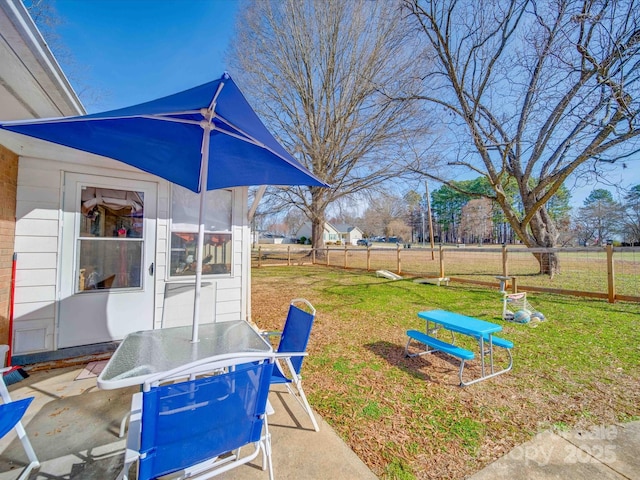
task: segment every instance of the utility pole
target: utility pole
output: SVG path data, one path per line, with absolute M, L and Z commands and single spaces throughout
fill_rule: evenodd
M 429 181 L 425 180 L 426 195 L 427 209 L 428 220 L 430 240 L 431 248 L 431 252 L 432 260 L 435 260 L 434 251 L 433 225 L 432 222 L 431 207 L 429 191 L 428 186 L 428 182 Z

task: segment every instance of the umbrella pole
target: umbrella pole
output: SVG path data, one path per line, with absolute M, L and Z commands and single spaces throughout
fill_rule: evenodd
M 201 163 L 201 171 L 199 201 L 199 222 L 197 244 L 196 276 L 195 280 L 194 297 L 194 303 L 192 327 L 192 342 L 195 343 L 199 341 L 199 335 L 198 331 L 199 325 L 202 270 L 202 264 L 204 245 L 204 219 L 206 199 L 208 171 L 209 142 L 210 136 L 210 129 L 204 127 Z

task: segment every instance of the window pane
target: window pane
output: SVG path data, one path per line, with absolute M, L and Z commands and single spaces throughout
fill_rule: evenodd
M 172 231 L 198 232 L 198 225 L 199 199 L 198 194 L 177 185 L 173 185 L 172 190 Z M 231 190 L 215 190 L 206 192 L 205 219 L 205 230 L 211 232 L 231 232 L 231 216 L 232 194 Z
M 171 252 L 170 267 L 172 276 L 182 276 L 195 275 L 197 252 L 197 234 L 185 232 L 172 232 L 171 237 Z M 231 259 L 232 255 L 231 240 L 231 234 L 218 234 L 206 233 L 203 254 L 203 275 L 210 274 L 223 274 L 231 272 Z
M 130 288 L 140 288 L 142 284 L 142 252 L 143 240 L 109 239 L 85 239 L 79 240 L 78 252 L 79 252 L 76 292 L 84 292 L 109 289 Z
M 132 288 L 142 288 L 142 270 L 144 203 L 144 193 L 140 192 L 84 186 L 81 193 L 80 207 L 81 217 L 77 252 L 78 256 L 75 292 L 85 292 L 109 289 Z
M 232 190 L 215 190 L 207 192 L 206 196 L 205 225 L 205 233 L 202 270 L 204 275 L 215 274 L 227 274 L 231 273 L 232 241 L 231 229 L 232 217 Z M 170 264 L 170 276 L 182 276 L 195 275 L 197 252 L 197 242 L 199 199 L 198 195 L 184 188 L 174 185 L 172 189 L 171 253 Z
M 82 189 L 80 210 L 82 214 L 79 233 L 80 237 L 136 237 L 140 238 L 143 236 L 144 194 L 139 192 L 91 187 L 85 187 Z

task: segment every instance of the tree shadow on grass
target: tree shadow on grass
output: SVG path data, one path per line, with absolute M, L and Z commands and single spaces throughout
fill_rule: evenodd
M 415 378 L 424 381 L 440 384 L 459 385 L 459 379 L 458 374 L 460 365 L 458 361 L 447 355 L 440 352 L 436 352 L 425 355 L 410 357 L 405 357 L 405 346 L 386 341 L 382 340 L 366 344 L 363 346 L 381 358 L 394 367 Z M 415 353 L 416 349 L 410 349 L 410 353 Z

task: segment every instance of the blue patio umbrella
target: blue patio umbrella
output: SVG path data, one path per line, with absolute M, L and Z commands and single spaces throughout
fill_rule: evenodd
M 260 120 L 230 76 L 226 73 L 219 79 L 179 93 L 137 105 L 101 113 L 72 117 L 0 123 L 0 128 L 92 153 L 115 159 L 165 179 L 200 194 L 198 245 L 192 340 L 197 341 L 203 252 L 205 191 L 240 186 L 263 185 L 303 185 L 323 187 L 328 186 L 293 158 L 271 134 Z

